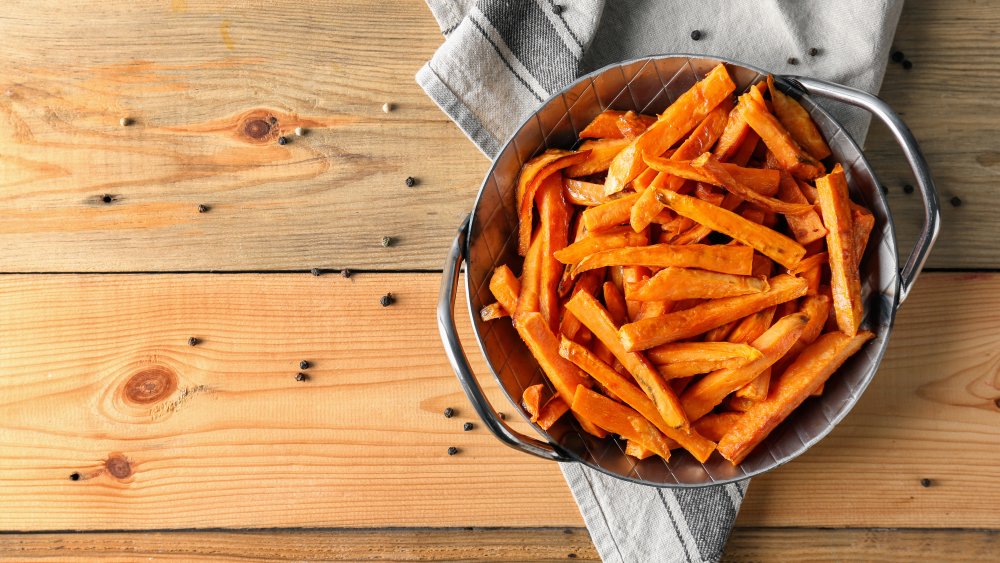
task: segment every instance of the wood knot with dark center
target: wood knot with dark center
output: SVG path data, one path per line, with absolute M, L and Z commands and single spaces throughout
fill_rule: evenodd
M 123 394 L 126 401 L 135 404 L 144 405 L 161 401 L 173 393 L 177 387 L 177 376 L 168 368 L 160 366 L 151 366 L 140 371 L 128 379 L 124 385 Z
M 274 113 L 266 109 L 251 109 L 236 117 L 234 131 L 237 138 L 245 142 L 264 145 L 272 143 L 280 134 L 279 120 Z
M 254 139 L 262 139 L 267 136 L 271 129 L 271 124 L 262 119 L 253 119 L 245 123 L 243 129 L 244 134 Z
M 127 458 L 121 454 L 111 454 L 105 462 L 105 468 L 109 474 L 118 479 L 125 479 L 132 475 L 132 469 L 131 464 Z

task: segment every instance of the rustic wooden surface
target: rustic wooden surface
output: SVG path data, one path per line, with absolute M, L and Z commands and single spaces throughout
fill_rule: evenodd
M 0 33 L 10 47 L 0 54 L 0 273 L 0 279 L 0 558 L 75 560 L 97 557 L 199 559 L 455 559 L 536 560 L 597 557 L 557 467 L 507 450 L 478 427 L 463 433 L 461 424 L 474 418 L 439 349 L 432 311 L 447 243 L 471 202 L 487 161 L 417 88 L 412 76 L 442 41 L 424 3 L 416 0 L 377 6 L 358 0 L 287 3 L 165 0 L 124 9 L 117 3 L 11 1 L 0 14 Z M 729 560 L 989 560 L 997 547 L 1000 395 L 1000 273 L 926 273 L 898 317 L 889 355 L 863 400 L 826 440 L 795 462 L 753 481 L 727 552 Z M 998 0 L 928 0 L 906 3 L 895 43 L 915 65 L 910 72 L 890 64 L 881 95 L 903 115 L 924 147 L 943 199 L 944 229 L 929 266 L 958 270 L 997 270 L 1000 200 L 992 196 L 1000 165 L 995 133 L 1000 124 L 990 93 L 1000 87 L 1000 41 L 989 32 L 1000 24 Z M 887 187 L 903 252 L 919 227 L 920 201 L 902 190 L 909 177 L 887 133 L 876 125 L 865 148 Z M 346 267 L 367 271 L 348 279 L 300 272 Z M 280 147 L 275 140 L 301 124 L 309 132 Z M 313 362 L 308 383 L 293 380 L 301 359 Z M 495 385 L 484 378 L 493 403 L 511 408 Z M 280 528 L 253 532 L 148 529 Z M 377 299 L 391 290 L 399 301 L 385 310 Z M 384 235 L 398 237 L 396 246 L 381 248 Z M 459 411 L 451 420 L 440 415 L 446 405 Z

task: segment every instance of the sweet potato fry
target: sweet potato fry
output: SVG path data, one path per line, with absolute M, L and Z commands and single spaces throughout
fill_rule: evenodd
M 752 187 L 730 173 L 726 165 L 721 163 L 712 157 L 710 153 L 706 153 L 691 161 L 691 166 L 700 171 L 706 176 L 712 184 L 721 186 L 731 193 L 753 204 L 771 212 L 789 215 L 799 214 L 812 210 L 812 207 L 806 204 L 799 204 L 789 203 L 763 195 Z M 780 173 L 774 170 L 774 189 L 771 193 L 776 193 L 780 182 Z
M 745 168 L 729 163 L 721 163 L 715 161 L 728 177 L 755 195 L 750 197 L 763 197 L 777 194 L 779 187 L 780 173 L 776 170 L 756 168 Z M 681 179 L 704 183 L 729 189 L 718 179 L 699 166 L 700 158 L 707 156 L 712 159 L 710 153 L 703 153 L 691 160 L 685 161 L 652 157 L 646 157 L 646 162 L 649 167 Z M 738 194 L 744 199 L 750 199 Z
M 744 118 L 753 130 L 759 135 L 766 146 L 775 156 L 782 167 L 790 172 L 794 177 L 804 180 L 812 180 L 823 174 L 824 170 L 823 165 L 801 148 L 783 126 L 767 109 L 762 99 L 758 99 L 752 94 L 756 91 L 752 89 L 749 93 L 740 96 L 738 106 Z
M 578 150 L 585 151 L 589 149 L 590 153 L 586 158 L 574 165 L 567 167 L 564 172 L 566 177 L 573 178 L 596 174 L 607 170 L 615 156 L 629 144 L 629 139 L 599 139 L 585 141 L 580 145 Z
M 610 432 L 634 442 L 666 459 L 670 456 L 669 445 L 664 436 L 654 425 L 631 408 L 616 402 L 586 388 L 582 386 L 577 388 L 570 410 L 586 419 L 592 421 L 598 426 Z
M 627 112 L 611 110 L 605 110 L 591 121 L 579 134 L 580 139 L 592 138 L 620 139 L 625 137 L 619 126 L 620 119 L 629 119 L 633 129 L 640 127 L 644 130 L 657 121 L 655 117 L 631 112 Z
M 656 366 L 657 370 L 664 379 L 670 381 L 681 378 L 685 378 L 697 375 L 710 373 L 722 369 L 739 367 L 748 363 L 748 360 L 741 358 L 728 358 L 730 359 L 699 361 L 691 361 L 671 363 Z
M 612 282 L 605 282 L 603 286 L 603 294 L 606 308 L 613 323 L 618 326 L 627 322 L 628 314 L 625 299 L 618 287 Z
M 810 205 L 810 209 L 802 213 L 796 214 L 790 214 L 786 216 L 789 228 L 797 241 L 804 245 L 823 238 L 827 235 L 827 230 L 818 214 L 803 194 L 797 182 L 786 172 L 782 169 L 779 191 L 779 199 L 790 203 Z
M 495 269 L 489 285 L 491 292 L 504 309 L 508 311 L 517 311 L 517 306 L 518 296 L 521 290 L 521 283 L 507 265 L 501 265 Z
M 531 416 L 530 421 L 535 423 L 546 399 L 546 389 L 544 384 L 540 383 L 525 388 L 522 394 L 522 405 Z
M 865 342 L 874 337 L 874 333 L 863 331 L 853 337 L 841 332 L 829 333 L 822 336 L 800 354 L 797 360 L 772 382 L 772 389 L 766 399 L 753 405 L 721 440 L 718 449 L 723 456 L 733 464 L 739 464 L 758 444 L 820 385 L 828 379 L 846 360 L 860 349 Z
M 875 221 L 874 216 L 865 208 L 853 202 L 850 202 L 853 222 L 854 255 L 856 262 L 854 268 L 856 269 L 860 268 L 860 262 L 864 255 L 867 244 L 870 234 L 873 229 Z
M 647 351 L 647 356 L 653 363 L 658 365 L 682 362 L 709 361 L 717 361 L 735 359 L 754 360 L 759 358 L 761 354 L 758 350 L 747 344 L 741 344 L 725 342 L 676 342 L 658 346 Z
M 510 316 L 510 314 L 499 302 L 495 302 L 485 306 L 480 310 L 480 317 L 484 322 L 504 317 Z
M 610 202 L 612 199 L 604 195 L 603 190 L 603 185 L 570 178 L 564 178 L 564 196 L 571 204 L 586 206 L 595 206 Z
M 660 156 L 692 130 L 720 103 L 727 99 L 736 88 L 724 65 L 720 64 L 703 79 L 675 100 L 660 116 L 657 121 L 616 156 L 610 167 L 605 184 L 605 194 L 613 194 L 619 192 L 646 167 L 642 157 L 647 155 Z
M 709 414 L 702 417 L 693 423 L 694 428 L 702 435 L 707 438 L 714 441 L 722 440 L 720 439 L 731 430 L 742 415 L 738 412 L 723 412 L 721 413 Z
M 771 326 L 776 312 L 777 306 L 771 306 L 746 317 L 739 321 L 734 327 L 727 337 L 728 342 L 736 344 L 748 344 L 756 339 L 760 336 Z
M 796 142 L 801 146 L 813 157 L 819 161 L 832 154 L 822 135 L 806 110 L 794 99 L 780 91 L 774 84 L 773 77 L 769 75 L 767 79 L 767 84 L 770 91 L 774 112 L 780 122 L 788 131 Z
M 717 273 L 704 270 L 673 267 L 666 267 L 644 283 L 637 284 L 633 291 L 626 291 L 627 298 L 638 301 L 680 300 L 694 298 L 713 299 L 764 292 L 769 288 L 766 278 Z
M 640 194 L 634 193 L 611 200 L 607 203 L 588 208 L 582 213 L 581 217 L 588 231 L 592 233 L 627 223 L 629 220 L 631 209 Z
M 632 457 L 642 460 L 655 455 L 653 451 L 646 449 L 641 445 L 632 441 L 627 441 L 626 443 L 625 454 Z
M 544 430 L 548 430 L 564 415 L 569 411 L 569 405 L 561 397 L 553 396 L 544 404 L 535 420 L 533 420 L 538 426 Z M 594 433 L 589 430 L 588 432 Z
M 566 304 L 567 310 L 576 316 L 611 352 L 633 377 L 643 391 L 653 402 L 664 421 L 672 427 L 682 427 L 687 425 L 687 420 L 676 396 L 645 356 L 639 353 L 625 351 L 618 337 L 617 329 L 607 312 L 591 295 L 582 292 L 573 296 Z
M 839 329 L 850 336 L 856 335 L 864 313 L 861 297 L 860 276 L 857 268 L 858 260 L 855 256 L 855 246 L 854 229 L 847 183 L 843 170 L 838 164 L 829 175 L 817 179 L 818 202 L 822 212 L 823 220 L 829 231 L 826 240 L 830 259 L 831 281 L 834 308 Z
M 558 287 L 565 268 L 553 255 L 567 247 L 570 218 L 570 209 L 563 198 L 561 173 L 556 172 L 544 180 L 538 192 L 539 200 L 540 234 L 542 238 L 542 260 L 539 284 L 539 309 L 552 331 L 558 330 L 560 307 Z
M 666 205 L 679 214 L 690 218 L 704 226 L 727 235 L 760 252 L 787 267 L 794 267 L 805 254 L 805 250 L 800 244 L 773 230 L 745 219 L 721 207 L 715 206 L 697 199 L 671 192 L 661 191 L 656 195 Z
M 591 270 L 579 276 L 572 290 L 572 294 L 582 291 L 594 295 L 604 279 L 604 270 Z M 563 307 L 563 314 L 560 323 L 560 333 L 575 341 L 583 341 L 578 339 L 578 334 L 582 331 L 589 336 L 589 330 L 584 327 L 574 315 Z
M 602 251 L 645 244 L 648 240 L 644 233 L 637 233 L 628 227 L 620 227 L 592 234 L 574 243 L 555 253 L 555 258 L 565 264 L 574 265 L 588 256 Z
M 758 376 L 742 387 L 734 392 L 737 397 L 743 397 L 755 401 L 760 401 L 766 398 L 769 388 L 773 367 L 771 366 L 762 371 Z
M 514 316 L 514 324 L 517 331 L 533 355 L 559 395 L 564 398 L 571 397 L 577 385 L 589 386 L 588 377 L 574 365 L 558 355 L 559 339 L 548 327 L 541 315 L 537 313 L 519 313 Z
M 662 344 L 696 336 L 725 323 L 730 322 L 783 302 L 802 296 L 806 290 L 806 281 L 786 274 L 769 279 L 770 289 L 761 293 L 713 300 L 705 302 L 683 311 L 676 311 L 660 317 L 645 319 L 625 325 L 620 329 L 619 334 L 623 348 L 631 352 L 647 349 Z
M 739 107 L 735 107 L 729 114 L 726 125 L 713 151 L 713 155 L 722 162 L 736 162 L 742 166 L 747 162 L 749 155 L 742 161 L 735 158 L 740 149 L 748 145 L 752 145 L 749 152 L 753 153 L 753 148 L 757 143 L 759 139 L 746 122 Z M 763 91 L 766 87 L 766 83 L 760 82 L 750 87 Z
M 751 271 L 753 250 L 747 246 L 699 245 L 669 245 L 659 244 L 641 247 L 626 247 L 604 251 L 590 255 L 579 262 L 574 270 L 574 275 L 599 267 L 626 265 L 639 265 L 665 268 L 671 266 L 697 268 L 716 272 L 740 275 L 747 275 Z
M 589 155 L 589 151 L 567 151 L 556 149 L 550 149 L 525 164 L 518 180 L 517 199 L 519 223 L 519 244 L 518 249 L 521 256 L 526 256 L 531 241 L 532 213 L 535 202 L 535 195 L 542 182 L 551 175 L 560 170 L 584 160 Z
M 520 286 L 515 313 L 538 312 L 540 308 L 541 279 L 543 243 L 540 233 L 535 233 L 528 252 L 523 263 L 520 281 Z
M 668 438 L 688 450 L 699 461 L 706 461 L 714 448 L 714 444 L 689 429 L 677 429 L 666 423 L 659 413 L 654 404 L 640 388 L 602 362 L 588 350 L 576 344 L 564 339 L 560 347 L 560 354 L 586 372 L 647 419 Z
M 781 319 L 754 341 L 752 345 L 762 352 L 763 356 L 740 367 L 715 371 L 702 378 L 689 387 L 681 397 L 682 405 L 691 420 L 696 420 L 709 412 L 724 400 L 726 396 L 750 382 L 784 355 L 798 339 L 810 317 L 803 313 L 797 313 Z

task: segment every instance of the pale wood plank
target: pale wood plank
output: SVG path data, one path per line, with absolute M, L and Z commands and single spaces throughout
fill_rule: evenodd
M 0 500 L 1 530 L 328 526 L 579 526 L 582 521 L 556 466 L 503 447 L 480 427 L 464 433 L 461 425 L 473 416 L 442 354 L 432 312 L 439 276 L 428 274 L 338 276 L 336 275 L 58 275 L 0 276 Z M 795 462 L 753 482 L 739 521 L 743 526 L 960 527 L 1000 528 L 1000 437 L 997 433 L 1000 357 L 1000 275 L 927 274 L 901 311 L 885 365 L 855 411 L 821 444 Z M 121 402 L 122 384 L 137 372 L 159 365 L 179 379 L 179 390 L 143 407 Z M 460 324 L 473 361 L 498 408 L 513 411 L 486 374 L 463 314 Z M 132 475 L 118 480 L 107 471 L 106 461 L 116 452 L 130 460 Z M 314 362 L 309 383 L 294 381 L 300 359 Z M 386 290 L 398 295 L 398 304 L 382 309 L 377 300 Z M 440 414 L 449 405 L 459 412 L 450 420 Z M 450 458 L 445 450 L 454 444 L 462 454 Z M 189 335 L 204 340 L 196 347 L 186 345 Z
M 470 205 L 488 162 L 421 92 L 412 76 L 443 40 L 423 2 L 417 0 L 384 6 L 356 0 L 255 4 L 253 10 L 217 0 L 207 2 L 149 3 L 124 11 L 109 3 L 58 2 L 59 15 L 39 26 L 40 2 L 8 2 L 0 19 L 0 35 L 19 48 L 0 51 L 0 183 L 0 271 L 148 271 L 306 269 L 313 267 L 437 269 L 447 240 Z M 1000 44 L 989 32 L 1000 24 L 999 0 L 931 0 L 906 4 L 896 42 L 916 64 L 910 72 L 890 64 L 882 95 L 903 115 L 923 144 L 944 198 L 945 227 L 930 266 L 957 268 L 996 268 L 1000 258 L 991 236 L 999 228 L 1000 202 L 991 196 L 1000 161 L 993 137 L 1000 124 L 989 94 L 1000 87 Z M 921 211 L 917 198 L 900 190 L 908 175 L 893 142 L 877 128 L 867 145 L 873 163 L 888 187 L 904 254 L 915 235 Z M 287 133 L 299 119 L 315 121 L 310 135 L 283 147 L 253 144 L 237 132 L 236 117 L 257 108 L 278 112 L 280 128 Z M 399 245 L 385 250 L 378 245 L 383 235 L 399 236 Z M 119 118 L 126 114 L 138 120 L 132 128 L 119 127 Z M 379 108 L 389 99 L 399 110 L 386 115 Z M 966 202 L 957 210 L 946 203 L 955 194 Z M 403 187 L 407 175 L 418 177 L 417 188 Z M 207 215 L 195 212 L 201 202 L 213 207 Z M 105 192 L 118 198 L 109 205 L 99 201 Z
M 458 560 L 495 561 L 599 561 L 585 528 L 547 529 L 523 529 L 314 530 L 108 533 L 69 533 L 9 534 L 0 536 L 0 556 L 7 560 L 75 561 L 84 558 L 110 558 L 114 560 L 149 557 L 159 560 L 210 561 L 273 560 L 290 561 L 454 561 Z M 992 559 L 1000 543 L 1000 535 L 992 531 L 968 530 L 896 530 L 779 528 L 735 528 L 722 561 L 739 562 L 772 561 L 847 561 L 870 560 L 907 562 L 917 560 L 978 562 Z

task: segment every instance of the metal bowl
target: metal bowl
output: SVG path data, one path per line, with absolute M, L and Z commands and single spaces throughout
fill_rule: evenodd
M 468 307 L 478 344 L 494 376 L 523 417 L 528 418 L 519 402 L 525 388 L 547 380 L 509 321 L 483 322 L 477 314 L 481 307 L 494 301 L 487 284 L 496 265 L 509 264 L 517 273 L 523 260 L 517 254 L 516 184 L 523 163 L 548 148 L 572 148 L 580 130 L 604 109 L 629 110 L 648 114 L 659 113 L 721 61 L 726 64 L 739 93 L 768 74 L 761 70 L 725 59 L 692 55 L 661 55 L 614 64 L 582 77 L 546 102 L 520 126 L 498 154 L 481 187 L 473 211 L 460 228 L 446 265 L 438 310 L 439 327 L 448 357 L 465 391 L 485 426 L 505 444 L 548 460 L 579 462 L 620 479 L 654 486 L 691 487 L 728 483 L 761 474 L 795 458 L 828 434 L 851 409 L 875 375 L 887 345 L 897 309 L 910 290 L 937 236 L 940 221 L 936 193 L 925 161 L 910 131 L 883 101 L 864 92 L 806 77 L 774 77 L 779 88 L 799 101 L 812 116 L 833 151 L 833 159 L 845 167 L 853 198 L 872 210 L 876 221 L 861 267 L 866 316 L 863 326 L 877 334 L 828 381 L 822 396 L 808 399 L 737 467 L 716 454 L 703 464 L 679 449 L 667 463 L 655 456 L 641 461 L 626 455 L 620 439 L 597 439 L 583 432 L 572 417 L 565 417 L 547 432 L 535 427 L 544 440 L 522 436 L 499 419 L 473 375 L 454 326 L 454 304 L 461 265 L 465 263 Z M 900 270 L 892 219 L 880 184 L 860 149 L 842 127 L 810 97 L 824 97 L 866 109 L 886 124 L 899 143 L 914 173 L 925 207 L 923 231 L 905 264 Z

